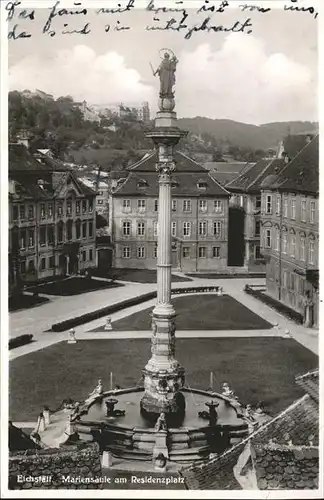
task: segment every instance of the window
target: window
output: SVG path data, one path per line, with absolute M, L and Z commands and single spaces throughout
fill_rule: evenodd
M 87 211 L 87 200 L 82 200 L 82 213 L 86 213 Z
M 72 232 L 72 227 L 73 223 L 72 220 L 68 220 L 67 223 L 67 240 L 70 241 L 71 241 L 73 237 Z
M 89 199 L 89 213 L 92 213 L 93 211 L 93 199 Z M 103 203 L 103 200 L 99 200 L 102 201 Z M 92 260 L 91 258 L 90 260 Z
M 26 272 L 26 261 L 21 261 L 20 266 L 20 270 L 21 274 L 25 274 Z
M 191 200 L 183 200 L 183 211 L 186 212 L 191 212 Z
M 153 223 L 153 235 L 156 237 L 158 233 L 158 223 L 159 222 L 155 221 Z
M 301 237 L 300 240 L 300 253 L 299 255 L 300 261 L 305 261 L 305 237 Z
M 157 258 L 157 252 L 158 248 L 157 245 L 156 245 L 153 250 L 153 257 L 156 258 Z
M 49 259 L 49 269 L 53 269 L 55 266 L 55 260 L 54 256 L 50 256 Z
M 58 203 L 57 208 L 57 212 L 58 216 L 61 216 L 63 212 L 63 208 L 62 203 Z
M 26 231 L 27 230 L 23 229 L 21 230 L 20 231 L 20 249 L 25 249 L 26 247 Z
M 145 232 L 145 222 L 142 221 L 137 223 L 137 234 L 140 236 L 144 236 Z
M 207 223 L 204 221 L 200 221 L 199 224 L 199 235 L 202 236 L 206 236 L 207 232 Z
M 306 222 L 306 200 L 302 200 L 301 203 L 301 220 L 302 222 Z
M 123 211 L 126 212 L 130 212 L 131 210 L 131 200 L 129 199 L 123 199 Z M 124 247 L 127 248 L 129 247 Z
M 39 239 L 40 246 L 45 246 L 46 244 L 46 226 L 41 226 L 40 229 L 40 241 Z
M 315 202 L 313 201 L 311 202 L 310 203 L 310 222 L 313 223 L 315 222 Z
M 54 227 L 51 225 L 47 227 L 47 234 L 48 244 L 50 244 L 50 245 L 54 243 Z
M 125 258 L 130 258 L 130 247 L 126 246 L 128 247 L 123 247 L 122 254 L 124 259 Z
M 198 189 L 204 189 L 204 191 L 207 187 L 207 183 L 203 181 L 198 181 L 197 185 Z
M 266 198 L 266 214 L 271 214 L 272 212 L 272 195 L 267 195 Z
M 84 249 L 82 252 L 82 261 L 85 262 L 86 260 L 86 252 Z
M 89 261 L 92 261 L 93 259 L 93 251 L 91 248 L 89 251 Z
M 128 221 L 124 221 L 123 224 L 123 234 L 124 236 L 128 236 L 130 235 L 131 227 L 131 223 Z
M 183 247 L 183 257 L 186 258 L 190 258 L 190 247 Z
M 46 258 L 41 258 L 41 270 L 45 270 L 46 268 Z
M 98 195 L 101 196 L 103 196 L 103 191 L 98 191 Z
M 58 226 L 58 241 L 59 243 L 63 242 L 63 223 L 59 223 Z
M 154 211 L 157 212 L 158 212 L 158 201 L 156 198 L 154 201 Z
M 288 198 L 289 197 L 285 196 L 283 202 L 283 217 L 287 218 L 288 216 Z
M 275 244 L 274 249 L 275 251 L 279 251 L 280 249 L 280 232 L 279 228 L 276 228 L 275 231 Z
M 139 199 L 138 202 L 138 208 L 140 212 L 145 211 L 146 207 L 146 200 L 144 199 Z
M 28 271 L 32 271 L 31 272 L 35 270 L 35 263 L 34 259 L 33 259 L 29 261 L 28 264 Z
M 207 210 L 207 201 L 205 200 L 199 200 L 199 211 L 202 212 L 206 212 Z
M 295 279 L 295 275 L 296 274 L 292 273 L 290 275 L 290 288 L 293 292 L 295 289 L 295 284 L 296 286 Z
M 271 248 L 271 229 L 265 229 L 265 247 L 267 248 Z
M 13 219 L 14 221 L 18 220 L 19 211 L 18 210 L 18 205 L 13 205 L 12 209 Z
M 261 224 L 260 220 L 256 220 L 255 223 L 255 236 L 260 236 L 260 230 Z
M 281 200 L 280 196 L 277 196 L 276 199 L 276 215 L 280 215 L 281 209 Z
M 70 199 L 67 200 L 66 213 L 67 215 L 71 215 L 72 213 L 72 200 Z
M 172 211 L 176 211 L 177 209 L 177 200 L 172 199 Z
M 52 218 L 53 214 L 53 207 L 52 203 L 49 203 L 48 206 L 48 217 L 51 218 Z
M 76 222 L 76 238 L 77 240 L 80 239 L 81 235 L 81 222 L 82 221 L 78 220 Z
M 288 235 L 286 231 L 283 232 L 282 243 L 282 252 L 285 254 L 287 254 L 288 244 Z
M 76 201 L 76 214 L 80 214 L 80 201 Z
M 93 223 L 91 220 L 89 223 L 89 238 L 92 238 L 93 236 Z M 91 258 L 90 260 L 92 260 Z
M 255 259 L 258 260 L 262 258 L 260 246 L 256 245 L 258 246 L 255 246 Z
M 29 205 L 28 208 L 28 219 L 30 219 L 30 220 L 34 219 L 34 207 L 33 205 Z
M 145 258 L 145 247 L 143 246 L 141 246 L 137 248 L 137 257 L 140 258 Z
M 297 199 L 293 198 L 291 200 L 291 219 L 294 220 L 296 219 L 296 200 Z
M 173 237 L 177 236 L 176 235 L 176 230 L 177 228 L 176 221 L 172 221 L 171 226 L 171 232 Z
M 183 235 L 186 236 L 190 236 L 191 232 L 191 223 L 189 222 L 184 222 L 183 225 Z
M 213 248 L 213 258 L 220 258 L 220 247 L 216 246 L 214 247 Z
M 223 204 L 221 200 L 215 200 L 214 203 L 214 209 L 216 213 L 222 213 L 223 209 Z
M 295 258 L 296 246 L 296 239 L 295 235 L 291 235 L 290 248 L 290 253 L 291 257 Z
M 103 200 L 98 200 L 97 203 L 99 205 L 103 205 Z
M 214 221 L 213 224 L 213 234 L 219 236 L 221 232 L 221 221 Z
M 239 197 L 239 204 L 242 208 L 244 205 L 244 197 L 245 196 L 241 195 Z
M 206 258 L 206 247 L 199 247 L 198 252 L 199 258 Z
M 283 271 L 283 282 L 284 288 L 287 288 L 288 284 L 288 275 L 287 271 Z
M 83 222 L 82 225 L 82 238 L 86 238 L 87 236 L 87 222 Z
M 255 203 L 255 208 L 256 210 L 260 210 L 261 206 L 261 196 L 256 196 Z
M 25 205 L 19 205 L 19 216 L 20 220 L 24 220 L 25 218 Z
M 30 247 L 34 247 L 34 229 L 30 229 L 29 231 L 28 229 L 28 246 Z
M 311 239 L 309 241 L 309 264 L 314 265 L 315 261 L 314 260 L 315 246 L 314 241 L 315 240 Z

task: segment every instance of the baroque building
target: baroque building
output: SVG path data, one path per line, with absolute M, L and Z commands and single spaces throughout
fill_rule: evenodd
M 228 205 L 229 193 L 204 168 L 178 150 L 175 154 L 176 170 L 172 177 L 172 268 L 187 272 L 214 270 L 223 270 L 227 267 L 228 237 Z M 148 154 L 133 166 L 129 168 L 129 176 L 113 190 L 111 203 L 112 239 L 115 247 L 114 266 L 119 267 L 156 269 L 158 222 L 158 186 L 155 165 L 157 160 L 156 151 Z
M 80 182 L 72 171 L 66 169 L 59 161 L 38 152 L 37 160 L 22 144 L 10 144 L 9 149 L 9 287 L 11 292 L 25 284 L 53 277 L 77 273 L 95 265 L 96 261 L 96 245 L 95 192 Z
M 267 257 L 266 274 L 267 292 L 275 298 L 302 315 L 307 326 L 318 325 L 318 304 L 319 234 L 319 136 L 310 141 L 285 167 L 278 175 L 269 177 L 263 181 L 261 207 L 262 230 L 261 237 L 262 253 Z

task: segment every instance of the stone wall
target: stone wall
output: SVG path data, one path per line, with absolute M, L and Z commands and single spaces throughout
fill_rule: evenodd
M 9 489 L 70 489 L 102 489 L 103 487 L 100 461 L 99 446 L 95 443 L 87 444 L 68 445 L 57 449 L 40 450 L 35 452 L 35 450 L 29 450 L 22 452 L 14 452 L 9 454 Z

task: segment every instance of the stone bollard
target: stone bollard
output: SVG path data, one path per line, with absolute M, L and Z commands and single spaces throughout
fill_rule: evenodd
M 75 331 L 72 327 L 69 331 L 69 335 L 68 344 L 72 344 L 76 343 L 75 332 Z
M 50 412 L 48 407 L 44 407 L 43 412 L 43 414 L 45 426 L 47 426 L 51 423 L 50 420 Z
M 69 436 L 72 436 L 75 432 L 74 424 L 73 424 L 71 419 L 72 419 L 71 415 L 72 414 L 68 415 L 68 419 L 67 424 L 65 430 L 65 434 Z
M 104 329 L 105 331 L 109 331 L 113 330 L 112 324 L 111 321 L 111 317 L 107 317 L 106 319 L 106 323 Z
M 293 337 L 292 336 L 291 332 L 287 329 L 285 329 L 284 334 L 285 337 L 289 338 Z
M 218 293 L 217 291 L 218 296 L 223 296 L 223 288 L 222 287 L 218 287 Z
M 108 451 L 103 451 L 101 459 L 101 467 L 104 468 L 111 468 L 113 462 L 111 453 Z

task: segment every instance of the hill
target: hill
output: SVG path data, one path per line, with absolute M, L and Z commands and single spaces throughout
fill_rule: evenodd
M 234 145 L 239 147 L 264 150 L 276 148 L 279 141 L 283 139 L 290 132 L 291 134 L 310 133 L 318 130 L 318 123 L 314 122 L 304 122 L 300 121 L 294 122 L 281 122 L 269 123 L 258 126 L 256 125 L 247 124 L 225 119 L 211 119 L 203 117 L 196 117 L 194 118 L 182 118 L 178 120 L 180 127 L 186 129 L 199 136 L 207 134 L 213 137 L 216 141 L 219 148 L 222 149 L 227 146 Z

